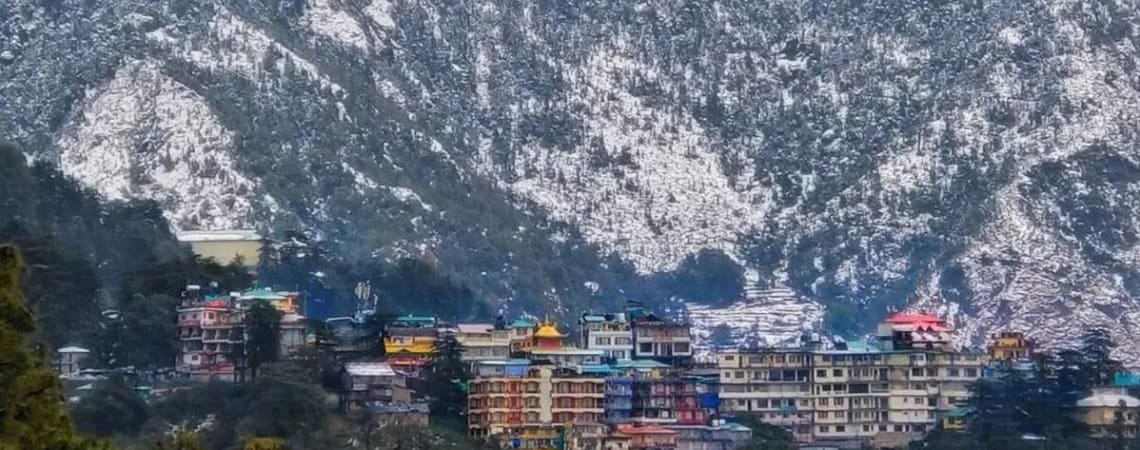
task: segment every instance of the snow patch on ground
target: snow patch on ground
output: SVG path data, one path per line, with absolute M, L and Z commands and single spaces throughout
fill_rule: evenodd
M 232 154 L 233 134 L 219 123 L 205 99 L 184 85 L 164 75 L 154 63 L 134 61 L 122 66 L 108 84 L 89 93 L 73 126 L 65 131 L 59 141 L 61 170 L 110 199 L 143 198 L 159 201 L 173 225 L 180 229 L 211 229 L 234 228 L 251 225 L 252 209 L 249 198 L 257 184 L 238 171 Z
M 275 71 L 276 75 L 284 72 L 287 66 L 291 66 L 324 88 L 328 88 L 335 94 L 343 94 L 343 88 L 323 74 L 316 65 L 276 42 L 256 26 L 248 23 L 224 7 L 220 7 L 211 20 L 204 39 L 183 36 L 175 29 L 170 27 L 157 29 L 146 34 L 148 40 L 164 47 L 175 55 L 204 69 L 215 71 L 227 71 L 241 74 L 254 81 L 259 80 L 269 70 Z M 271 55 L 276 58 L 270 60 Z
M 390 29 L 394 29 L 396 25 L 393 15 L 394 6 L 391 0 L 373 0 L 364 10 L 366 14 L 382 27 Z
M 752 203 L 755 197 L 735 191 L 730 180 L 721 170 L 718 156 L 711 151 L 704 130 L 692 117 L 657 111 L 629 92 L 620 80 L 634 73 L 653 79 L 653 69 L 626 57 L 616 51 L 598 51 L 590 57 L 584 67 L 570 67 L 568 76 L 577 93 L 574 100 L 583 109 L 585 142 L 590 143 L 569 152 L 530 144 L 520 150 L 508 188 L 536 202 L 555 218 L 577 224 L 588 240 L 627 256 L 642 273 L 673 269 L 686 256 L 710 247 L 734 254 L 736 237 L 760 221 L 767 208 Z M 485 164 L 480 169 L 488 173 L 502 169 Z M 481 141 L 481 153 L 489 152 L 488 140 Z M 485 162 L 491 159 L 485 156 L 476 159 Z
M 354 17 L 331 0 L 311 0 L 300 22 L 314 32 L 350 46 L 365 50 L 369 48 L 367 37 L 363 29 Z

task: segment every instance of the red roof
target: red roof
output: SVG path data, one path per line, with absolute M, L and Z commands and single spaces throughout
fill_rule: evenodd
M 898 313 L 886 319 L 886 323 L 901 324 L 940 324 L 945 323 L 945 320 L 936 316 L 925 314 Z
M 918 329 L 927 329 L 935 331 L 953 331 L 946 323 L 944 319 L 929 314 L 913 313 L 898 313 L 891 316 L 884 321 L 887 323 L 897 325 L 911 325 Z

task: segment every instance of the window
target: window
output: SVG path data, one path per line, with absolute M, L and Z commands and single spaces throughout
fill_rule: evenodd
M 653 350 L 653 348 L 652 343 L 641 343 L 639 346 L 639 352 L 645 354 L 652 354 Z
M 828 406 L 830 401 L 830 399 L 826 398 L 820 398 L 818 401 L 820 406 Z
M 903 426 L 901 425 L 894 425 L 894 431 L 897 432 L 903 432 Z
M 828 372 L 824 369 L 818 369 L 816 372 L 816 377 L 819 378 L 826 378 Z
M 921 377 L 923 374 L 923 368 L 912 368 L 911 373 L 912 376 L 917 377 Z
M 688 353 L 690 352 L 688 343 L 675 343 L 673 347 L 673 351 L 676 353 Z
M 845 432 L 845 426 L 839 425 L 840 426 L 836 426 L 836 432 L 841 433 Z
M 960 375 L 960 370 L 957 368 L 949 368 L 948 371 L 948 376 L 951 377 L 959 377 Z
M 865 432 L 870 432 L 871 428 L 869 425 L 862 425 L 862 431 Z
M 966 371 L 966 376 L 968 377 L 975 378 L 978 376 L 978 372 L 976 368 L 967 368 Z
M 927 368 L 926 371 L 926 375 L 929 377 L 936 377 L 937 375 L 937 370 L 933 368 Z
M 842 398 L 836 398 L 835 401 L 836 406 L 843 406 L 845 403 L 845 399 L 841 397 Z
M 833 369 L 832 374 L 833 377 L 841 377 L 843 373 L 843 370 L 841 369 Z
M 820 411 L 819 413 L 818 411 L 819 419 L 825 419 L 829 418 L 829 412 L 827 411 Z
M 606 346 L 611 345 L 611 338 L 609 337 L 597 337 L 595 340 L 596 345 L 604 345 Z
M 879 425 L 878 427 L 878 431 L 882 432 L 886 432 L 888 429 L 886 425 Z
M 723 358 L 727 361 L 731 361 L 735 360 L 735 356 L 733 355 L 727 355 Z M 618 338 L 619 340 L 622 338 Z
M 828 426 L 820 426 L 818 430 L 822 433 L 827 433 L 830 431 Z
M 734 373 L 734 377 L 738 379 L 743 379 L 745 376 L 743 371 L 737 371 L 735 372 Z
M 626 346 L 631 345 L 631 338 L 629 337 L 616 337 L 614 340 L 615 345 L 624 345 Z M 731 357 L 727 358 L 725 358 L 731 360 Z

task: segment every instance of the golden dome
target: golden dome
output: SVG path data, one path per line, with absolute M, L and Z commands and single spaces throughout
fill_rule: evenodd
M 555 339 L 562 338 L 565 336 L 559 332 L 555 325 L 552 323 L 546 322 L 548 323 L 542 323 L 534 334 L 534 337 L 539 338 L 546 338 Z

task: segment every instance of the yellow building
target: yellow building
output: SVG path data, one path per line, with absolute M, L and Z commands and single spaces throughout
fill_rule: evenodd
M 1078 401 L 1076 406 L 1079 420 L 1086 424 L 1094 437 L 1114 437 L 1118 420 L 1123 426 L 1123 431 L 1126 437 L 1135 438 L 1137 430 L 1137 414 L 1140 410 L 1140 400 L 1125 393 L 1122 389 L 1112 388 L 1095 389 L 1091 395 Z
M 387 329 L 384 345 L 388 363 L 395 368 L 406 371 L 413 371 L 429 363 L 434 353 L 438 333 L 436 317 L 408 315 L 399 317 L 393 320 Z
M 190 231 L 178 233 L 177 237 L 178 241 L 189 244 L 194 253 L 203 258 L 212 258 L 220 264 L 227 264 L 240 258 L 245 266 L 252 268 L 257 266 L 260 256 L 263 237 L 253 230 L 221 230 L 217 231 Z
M 468 393 L 468 432 L 472 437 L 503 439 L 529 439 L 539 446 L 546 435 L 540 436 L 542 430 L 561 429 L 570 425 L 603 423 L 604 379 L 600 377 L 586 376 L 550 365 L 528 364 L 524 361 L 515 369 L 499 372 L 491 376 L 481 376 L 470 382 Z M 476 373 L 487 373 L 477 368 Z M 487 362 L 487 364 L 498 364 L 502 362 Z
M 947 325 L 930 322 L 929 315 L 896 315 L 880 329 L 881 340 L 896 340 L 873 346 L 856 341 L 831 350 L 810 347 L 791 349 L 765 349 L 743 352 L 726 352 L 718 355 L 721 389 L 721 411 L 726 412 L 751 412 L 767 423 L 787 427 L 798 441 L 805 443 L 850 442 L 864 443 L 903 442 L 919 438 L 938 424 L 941 417 L 952 410 L 969 396 L 968 384 L 981 377 L 987 357 L 980 353 L 962 353 L 951 349 Z
M 987 347 L 987 352 L 991 360 L 1022 360 L 1030 358 L 1033 354 L 1034 348 L 1033 342 L 1025 337 L 1023 333 L 1017 332 L 1001 332 L 991 336 L 990 343 Z

